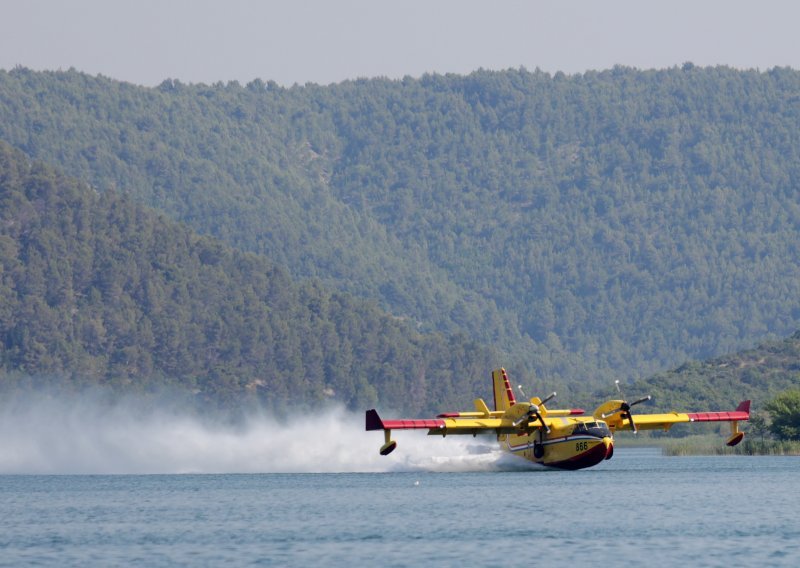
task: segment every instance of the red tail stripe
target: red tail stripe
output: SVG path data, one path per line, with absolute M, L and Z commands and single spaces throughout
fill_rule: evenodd
M 505 388 L 507 392 L 507 397 L 509 402 L 509 406 L 512 406 L 516 404 L 515 397 L 511 388 L 509 380 L 505 369 L 502 369 L 502 372 Z

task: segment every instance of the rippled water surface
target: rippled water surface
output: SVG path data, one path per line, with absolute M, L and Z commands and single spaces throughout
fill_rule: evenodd
M 247 565 L 410 566 L 425 563 L 439 565 L 553 565 L 559 563 L 665 566 L 675 563 L 706 566 L 795 565 L 800 557 L 800 459 L 780 457 L 662 457 L 657 450 L 621 448 L 612 460 L 585 471 L 510 471 L 313 474 L 185 475 L 0 475 L 0 564 L 5 565 Z

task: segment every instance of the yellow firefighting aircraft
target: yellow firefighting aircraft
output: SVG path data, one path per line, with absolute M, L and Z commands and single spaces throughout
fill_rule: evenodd
M 379 451 L 381 455 L 389 455 L 398 445 L 391 437 L 391 431 L 405 429 L 428 429 L 428 435 L 476 435 L 480 433 L 493 432 L 504 450 L 544 466 L 573 470 L 591 467 L 613 456 L 613 432 L 625 430 L 632 431 L 658 429 L 669 430 L 675 423 L 720 421 L 731 422 L 731 434 L 727 441 L 728 446 L 736 446 L 745 435 L 738 429 L 738 422 L 749 420 L 750 400 L 742 401 L 735 411 L 719 412 L 648 414 L 632 414 L 631 407 L 649 400 L 649 396 L 628 403 L 624 400 L 609 400 L 598 407 L 591 416 L 584 416 L 585 411 L 581 409 L 554 410 L 544 406 L 555 397 L 556 392 L 543 399 L 534 396 L 527 402 L 517 402 L 505 370 L 501 368 L 492 372 L 495 404 L 491 411 L 483 399 L 474 400 L 475 411 L 442 413 L 435 419 L 406 419 L 382 420 L 375 409 L 366 411 L 366 430 L 384 430 L 385 442 Z

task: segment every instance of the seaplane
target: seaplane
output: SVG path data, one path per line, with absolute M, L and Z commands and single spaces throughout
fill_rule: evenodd
M 503 450 L 546 467 L 575 470 L 591 467 L 611 458 L 614 453 L 614 434 L 619 431 L 662 430 L 667 431 L 676 423 L 715 422 L 730 422 L 731 432 L 726 445 L 735 446 L 741 442 L 745 433 L 739 430 L 739 422 L 750 420 L 750 400 L 742 401 L 734 411 L 683 413 L 675 412 L 659 414 L 634 414 L 631 408 L 652 399 L 648 396 L 629 402 L 625 400 L 617 380 L 616 385 L 621 399 L 607 400 L 590 415 L 580 408 L 564 409 L 550 409 L 545 405 L 556 397 L 555 392 L 543 399 L 534 396 L 527 401 L 517 401 L 505 369 L 501 368 L 492 372 L 494 410 L 490 409 L 484 400 L 479 398 L 474 401 L 475 411 L 442 413 L 434 419 L 382 419 L 374 408 L 366 411 L 366 431 L 384 430 L 384 442 L 379 451 L 381 455 L 388 455 L 396 449 L 398 443 L 390 437 L 393 430 L 428 429 L 428 435 L 477 435 L 483 433 L 494 434 Z M 524 391 L 518 387 L 524 398 Z

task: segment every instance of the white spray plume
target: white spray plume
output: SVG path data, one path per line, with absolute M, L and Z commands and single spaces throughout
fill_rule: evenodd
M 399 446 L 391 456 L 379 456 L 378 449 L 383 443 L 383 432 L 365 432 L 364 415 L 333 408 L 313 413 L 303 412 L 284 421 L 262 414 L 252 416 L 236 426 L 202 420 L 191 413 L 154 409 L 144 410 L 141 403 L 103 403 L 91 397 L 64 400 L 43 397 L 0 404 L 0 474 L 127 474 L 172 473 L 317 473 L 340 472 L 455 471 L 484 471 L 528 468 L 525 461 L 502 453 L 492 438 L 426 436 L 424 431 L 392 432 Z

